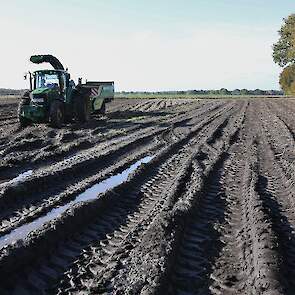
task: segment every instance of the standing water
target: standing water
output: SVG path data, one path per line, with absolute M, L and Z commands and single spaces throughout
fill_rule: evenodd
M 68 209 L 75 204 L 80 202 L 92 200 L 98 197 L 98 195 L 121 184 L 126 181 L 129 175 L 138 168 L 141 164 L 150 162 L 154 156 L 146 156 L 135 163 L 121 173 L 114 175 L 103 181 L 99 183 L 94 185 L 79 195 L 72 201 L 62 206 L 55 208 L 50 211 L 45 215 L 38 218 L 34 221 L 23 225 L 10 232 L 10 233 L 5 235 L 0 238 L 0 249 L 9 244 L 13 243 L 14 241 L 24 239 L 30 232 L 39 228 L 47 222 L 52 220 L 61 215 Z
M 0 190 L 3 187 L 10 185 L 16 185 L 21 182 L 22 182 L 28 178 L 28 177 L 32 175 L 33 171 L 34 170 L 29 170 L 25 172 L 20 174 L 16 177 L 8 181 L 1 183 L 0 184 Z

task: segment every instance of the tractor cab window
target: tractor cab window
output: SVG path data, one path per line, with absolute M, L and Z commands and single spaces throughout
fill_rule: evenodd
M 59 89 L 59 86 L 60 84 L 58 75 L 54 73 L 43 73 L 39 72 L 41 73 L 36 73 L 35 80 L 35 87 L 38 88 L 48 88 L 55 89 L 53 88 Z

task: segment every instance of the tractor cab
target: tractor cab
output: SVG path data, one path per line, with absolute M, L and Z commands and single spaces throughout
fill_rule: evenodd
M 29 124 L 29 122 L 46 122 L 50 120 L 54 123 L 54 117 L 57 109 L 61 121 L 54 125 L 61 125 L 62 116 L 64 117 L 68 112 L 72 112 L 71 97 L 73 90 L 74 84 L 69 82 L 70 75 L 66 70 L 54 69 L 51 70 L 40 70 L 36 71 L 30 75 L 30 91 L 26 95 L 22 101 L 19 110 L 20 121 L 23 126 Z
M 33 79 L 32 100 L 35 96 L 39 98 L 43 97 L 44 99 L 50 97 L 58 97 L 60 100 L 65 101 L 67 92 L 67 86 L 69 79 L 69 75 L 67 72 L 59 70 L 41 70 L 33 73 Z

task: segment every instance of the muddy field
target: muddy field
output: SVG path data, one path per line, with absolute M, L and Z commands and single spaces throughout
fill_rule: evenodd
M 72 124 L 58 130 L 41 124 L 22 129 L 18 127 L 16 115 L 17 101 L 1 99 L 0 107 L 0 294 L 182 294 L 229 294 L 263 294 L 268 295 L 295 294 L 295 115 L 295 100 L 287 99 L 235 100 L 115 100 L 107 106 L 107 116 L 94 118 L 85 125 Z

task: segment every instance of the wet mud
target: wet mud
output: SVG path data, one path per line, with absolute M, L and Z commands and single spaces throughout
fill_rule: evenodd
M 60 129 L 54 129 L 46 125 L 34 125 L 24 129 L 19 127 L 16 116 L 17 100 L 0 100 L 0 294 L 215 294 L 237 295 L 264 294 L 295 294 L 294 278 L 295 274 L 295 144 L 294 99 L 228 100 L 132 100 L 118 99 L 108 104 L 106 115 L 95 117 L 85 124 L 69 124 Z

